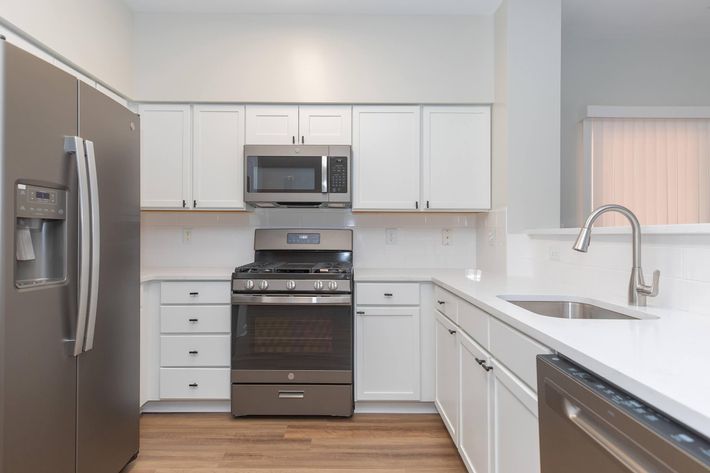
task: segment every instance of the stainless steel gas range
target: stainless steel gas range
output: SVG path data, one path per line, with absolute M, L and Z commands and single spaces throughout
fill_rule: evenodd
M 232 280 L 231 412 L 235 416 L 258 415 L 314 415 L 351 416 L 353 412 L 353 321 L 352 230 L 305 230 L 269 229 L 255 231 L 255 262 L 235 269 Z

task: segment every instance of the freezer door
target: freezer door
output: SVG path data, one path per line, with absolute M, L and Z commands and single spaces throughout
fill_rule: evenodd
M 138 453 L 139 385 L 139 224 L 139 116 L 82 82 L 79 88 L 79 132 L 81 137 L 93 143 L 96 173 L 100 219 L 100 227 L 94 234 L 100 234 L 98 259 L 92 257 L 92 267 L 96 270 L 91 277 L 92 292 L 98 287 L 95 311 L 89 310 L 85 351 L 78 358 L 78 440 L 77 473 L 117 473 Z M 92 154 L 87 145 L 87 154 Z
M 77 80 L 44 61 L 0 40 L 0 144 L 0 336 L 0 473 L 75 473 L 76 359 L 73 355 L 77 310 L 77 194 L 76 167 L 72 156 L 64 152 L 64 138 L 77 134 Z M 43 188 L 67 190 L 66 241 L 67 279 L 53 284 L 19 288 L 15 286 L 15 260 L 20 257 L 16 252 L 16 190 L 18 182 Z

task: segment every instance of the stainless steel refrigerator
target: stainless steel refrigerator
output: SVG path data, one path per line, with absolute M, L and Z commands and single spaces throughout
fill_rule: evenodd
M 117 473 L 137 455 L 139 444 L 139 116 L 65 72 L 1 40 L 0 41 L 0 307 L 0 473 Z

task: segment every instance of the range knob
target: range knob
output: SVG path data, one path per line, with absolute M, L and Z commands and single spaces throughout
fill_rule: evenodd
M 244 284 L 244 288 L 247 290 L 252 290 L 254 287 L 255 286 L 254 281 L 250 280 L 246 280 Z
M 329 290 L 334 291 L 338 289 L 338 285 L 337 281 L 330 281 L 328 284 L 328 288 Z
M 314 282 L 314 289 L 318 291 L 323 290 L 324 286 L 324 282 L 319 280 Z
M 294 290 L 296 287 L 296 283 L 294 282 L 296 281 L 290 280 L 286 282 L 286 288 L 289 290 Z
M 264 290 L 268 289 L 268 282 L 265 280 L 261 280 L 259 284 L 259 288 L 260 290 Z

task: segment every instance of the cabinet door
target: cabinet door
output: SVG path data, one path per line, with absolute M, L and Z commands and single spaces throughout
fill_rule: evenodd
M 491 366 L 490 358 L 485 350 L 462 332 L 459 337 L 460 383 L 460 415 L 459 448 L 462 458 L 471 473 L 490 473 L 490 415 L 492 380 L 493 376 L 487 368 Z
M 457 331 L 457 327 L 437 311 L 436 316 L 436 394 L 435 404 L 455 444 L 458 444 L 458 415 L 459 393 L 459 366 Z
M 244 209 L 244 160 L 243 156 L 244 136 L 244 107 L 228 105 L 199 105 L 194 107 L 193 197 L 195 208 L 220 209 Z
M 348 106 L 299 106 L 299 121 L 300 143 L 312 145 L 350 145 L 352 141 L 352 107 Z
M 536 394 L 494 359 L 493 361 L 494 373 L 493 399 L 494 461 L 494 472 L 499 473 L 540 473 L 537 401 Z
M 420 187 L 420 108 L 416 106 L 359 106 L 353 108 L 353 210 L 415 210 L 419 209 Z
M 425 207 L 434 210 L 483 210 L 490 209 L 491 203 L 491 133 L 490 106 L 439 106 L 441 107 L 423 107 L 423 186 Z
M 141 208 L 183 208 L 185 203 L 190 202 L 190 158 L 191 154 L 190 105 L 144 104 L 139 107 L 141 119 Z
M 394 308 L 390 307 L 372 308 L 358 308 L 357 310 L 356 344 L 357 348 L 356 375 L 355 383 L 358 400 L 420 400 L 420 334 L 419 307 Z
M 263 144 L 268 145 L 295 144 L 297 139 L 298 131 L 298 106 L 264 105 L 254 105 L 246 107 L 246 131 L 245 144 Z

